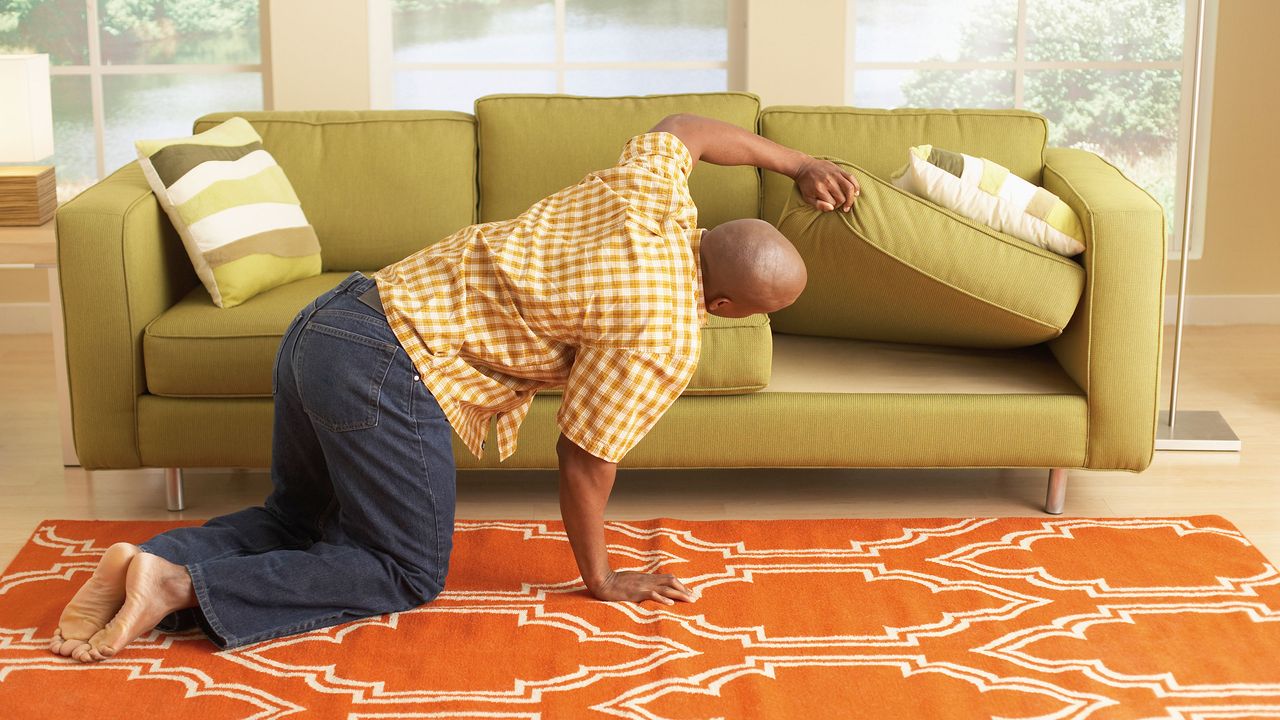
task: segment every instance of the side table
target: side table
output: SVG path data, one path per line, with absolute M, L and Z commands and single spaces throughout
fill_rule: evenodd
M 56 218 L 40 226 L 0 226 L 0 269 L 47 269 L 50 300 L 50 318 L 54 357 L 54 370 L 61 431 L 63 466 L 79 466 L 79 461 L 75 451 L 71 420 L 71 411 L 66 356 L 64 325 L 57 260 Z

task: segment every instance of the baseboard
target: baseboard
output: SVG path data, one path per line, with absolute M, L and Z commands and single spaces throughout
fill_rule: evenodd
M 1271 324 L 1280 324 L 1280 294 L 1261 295 L 1196 295 L 1187 297 L 1185 305 L 1185 325 Z M 49 302 L 19 302 L 15 303 L 0 303 L 0 335 L 51 333 Z M 1164 318 L 1166 324 L 1173 324 L 1176 314 L 1176 296 L 1170 295 L 1165 297 Z
M 52 332 L 50 317 L 50 304 L 46 302 L 11 302 L 9 303 L 0 303 L 0 335 L 11 334 L 48 334 Z
M 1205 325 L 1280 324 L 1280 294 L 1258 294 L 1254 295 L 1187 295 L 1184 307 L 1184 325 Z M 1174 324 L 1176 318 L 1177 295 L 1166 295 L 1164 310 L 1164 322 L 1168 325 Z

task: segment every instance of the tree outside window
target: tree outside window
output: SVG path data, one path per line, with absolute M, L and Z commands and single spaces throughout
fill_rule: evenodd
M 855 0 L 851 6 L 855 22 L 852 103 L 890 107 L 1019 107 L 1038 112 L 1050 120 L 1049 145 L 1081 148 L 1097 153 L 1118 166 L 1129 178 L 1149 191 L 1163 205 L 1171 231 L 1177 223 L 1179 164 L 1179 127 L 1183 106 L 1183 56 L 1187 17 L 1185 0 Z M 896 46 L 885 33 L 899 39 Z

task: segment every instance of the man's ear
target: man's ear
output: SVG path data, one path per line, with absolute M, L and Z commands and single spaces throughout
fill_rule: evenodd
M 732 301 L 729 299 L 722 296 L 718 296 L 711 301 L 707 306 L 708 311 L 715 311 L 727 305 L 731 305 Z

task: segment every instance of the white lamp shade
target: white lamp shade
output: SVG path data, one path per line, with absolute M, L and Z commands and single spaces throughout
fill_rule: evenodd
M 38 162 L 54 154 L 49 59 L 48 54 L 0 55 L 0 162 Z

